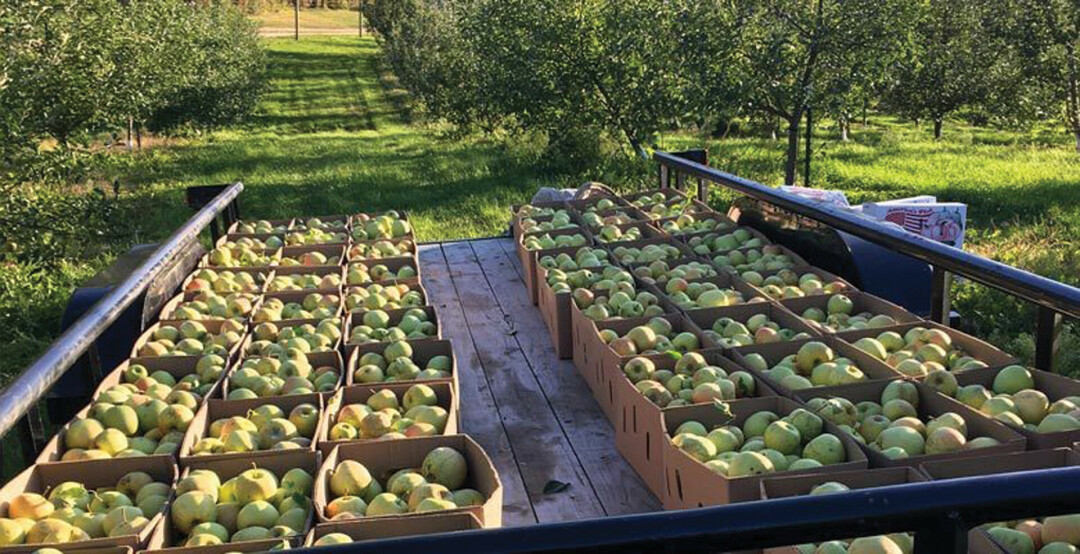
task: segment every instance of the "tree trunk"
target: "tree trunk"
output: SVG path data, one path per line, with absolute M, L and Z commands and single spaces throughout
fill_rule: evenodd
M 1067 85 L 1066 112 L 1067 123 L 1076 137 L 1076 149 L 1080 153 L 1080 86 L 1078 86 L 1078 73 L 1075 46 L 1070 42 L 1066 44 L 1067 64 L 1067 77 L 1068 81 Z
M 864 128 L 868 125 L 868 100 L 864 95 L 862 106 L 862 124 Z
M 799 139 L 799 126 L 802 115 L 801 111 L 795 114 L 792 118 L 788 120 L 788 142 L 786 154 L 785 171 L 785 185 L 792 186 L 796 185 Z
M 132 151 L 134 146 L 133 141 L 133 137 L 134 135 L 133 130 L 134 126 L 133 124 L 133 120 L 130 116 L 128 119 L 127 132 L 127 150 Z
M 849 141 L 849 124 L 847 116 L 843 116 L 839 119 L 839 123 L 841 135 L 841 141 L 845 142 Z
M 635 153 L 641 158 L 646 161 L 650 160 L 650 157 L 648 153 L 642 145 L 639 139 L 630 136 L 629 141 L 631 146 Z
M 935 140 L 941 139 L 942 133 L 942 128 L 943 122 L 942 118 L 934 118 L 934 136 Z

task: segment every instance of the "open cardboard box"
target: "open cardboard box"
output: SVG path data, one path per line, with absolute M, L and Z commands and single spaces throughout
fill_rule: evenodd
M 408 279 L 421 279 L 420 265 L 415 256 L 403 256 L 397 257 L 384 258 L 371 260 L 353 261 L 348 262 L 345 269 L 346 277 L 346 281 L 343 287 L 347 288 L 351 286 L 367 286 L 374 283 L 385 284 Z M 349 283 L 348 279 L 351 268 L 361 266 L 367 270 L 369 277 L 373 280 L 363 283 Z M 386 268 L 391 275 L 378 281 L 370 275 L 371 269 L 377 266 L 382 266 Z M 404 267 L 409 267 L 413 269 L 414 276 L 400 279 L 397 278 L 398 272 Z
M 403 285 L 407 286 L 409 291 L 416 291 L 420 292 L 422 305 L 428 304 L 429 295 L 418 278 L 385 281 L 377 284 L 384 286 Z M 357 311 L 368 311 L 369 308 L 362 306 L 350 310 L 345 302 L 345 298 L 355 289 L 367 288 L 377 283 L 365 285 L 350 285 L 343 288 L 342 299 L 343 297 L 343 310 L 346 315 Z
M 322 537 L 334 533 L 342 533 L 349 536 L 356 542 L 421 535 L 483 529 L 483 523 L 472 513 L 459 511 L 450 513 L 433 512 L 403 516 L 396 516 L 373 518 L 359 518 L 350 520 L 319 523 L 308 536 L 304 546 L 310 547 Z
M 81 482 L 89 491 L 105 487 L 113 488 L 122 477 L 133 471 L 146 472 L 158 482 L 174 487 L 178 477 L 178 469 L 172 456 L 148 456 L 71 462 L 39 463 L 24 470 L 9 481 L 0 490 L 0 513 L 6 517 L 9 504 L 19 494 L 30 492 L 44 495 L 53 487 L 67 481 Z M 165 514 L 160 513 L 147 517 L 150 521 L 139 534 L 94 539 L 72 543 L 55 544 L 33 544 L 0 547 L 0 552 L 11 553 L 29 553 L 39 549 L 49 547 L 67 551 L 124 547 L 138 549 L 149 540 L 154 529 L 158 526 Z M 172 491 L 165 508 L 172 502 Z
M 666 490 L 664 483 L 663 448 L 666 439 L 661 407 L 646 398 L 622 372 L 620 367 L 619 374 L 611 376 L 611 386 L 614 391 L 614 408 L 617 418 L 613 420 L 616 448 L 644 481 L 654 495 L 663 501 Z M 729 374 L 745 370 L 726 357 L 717 349 L 699 351 L 710 365 L 718 367 Z M 643 356 L 652 361 L 657 370 L 673 370 L 677 361 L 673 356 L 666 354 Z M 753 397 L 776 396 L 776 392 L 755 377 L 755 389 Z M 625 362 L 631 358 L 622 358 Z
M 458 364 L 450 341 L 426 339 L 418 341 L 407 340 L 413 351 L 412 360 L 422 371 L 427 365 L 428 361 L 436 356 L 443 355 L 448 356 L 451 361 L 450 378 L 446 379 L 407 381 L 398 382 L 411 384 L 418 382 L 428 383 L 450 382 L 455 392 L 455 398 L 459 390 L 458 379 Z M 347 367 L 344 380 L 346 386 L 369 384 L 356 382 L 353 375 L 357 369 L 360 358 L 365 354 L 371 352 L 382 354 L 390 343 L 381 342 L 379 343 L 369 343 L 357 346 L 349 352 Z M 379 385 L 384 383 L 372 383 L 369 385 Z
M 873 315 L 886 315 L 892 317 L 896 324 L 904 324 L 911 323 L 926 324 L 924 320 L 901 307 L 878 297 L 859 291 L 842 293 L 853 301 L 852 315 L 867 312 Z M 817 308 L 828 314 L 827 305 L 832 295 L 813 296 L 780 300 L 782 305 L 800 317 L 808 308 Z M 819 323 L 804 318 L 807 324 L 819 329 L 823 333 L 830 334 L 834 333 Z
M 619 248 L 632 249 L 642 249 L 651 245 L 660 245 L 673 247 L 681 254 L 677 257 L 668 257 L 663 260 L 671 267 L 675 267 L 675 262 L 680 260 L 693 261 L 702 261 L 685 243 L 657 231 L 656 235 L 639 239 L 603 243 L 599 245 L 612 253 L 610 260 L 621 265 L 631 271 L 635 268 L 641 266 L 647 266 L 652 262 L 629 261 L 625 263 L 614 253 Z
M 204 469 L 214 471 L 223 482 L 251 469 L 256 468 L 272 471 L 279 480 L 290 469 L 299 468 L 305 470 L 313 477 L 317 475 L 322 459 L 319 451 L 299 450 L 273 451 L 267 455 L 250 458 L 238 457 L 223 459 L 209 459 L 202 457 L 191 458 L 185 464 L 185 469 L 180 478 L 184 477 L 193 470 Z M 171 521 L 171 515 L 167 510 L 161 523 L 157 526 L 145 547 L 146 551 L 166 550 L 175 554 L 190 554 L 210 552 L 221 553 L 238 551 L 243 552 L 264 552 L 281 543 L 282 539 L 278 539 L 230 543 L 213 547 L 181 548 L 184 537 L 174 530 Z M 314 524 L 314 504 L 304 527 L 297 536 L 287 539 L 292 545 L 299 545 Z
M 522 267 L 522 274 L 533 305 L 538 304 L 539 266 L 538 260 L 548 255 L 556 256 L 564 252 L 573 255 L 580 249 L 586 247 L 591 247 L 594 243 L 592 235 L 583 227 L 576 227 L 567 229 L 529 233 L 519 236 L 516 245 L 517 254 Z M 532 250 L 527 250 L 524 244 L 525 239 L 531 236 L 542 236 L 547 234 L 551 237 L 581 235 L 586 238 L 585 244 L 578 246 L 543 248 Z
M 705 271 L 699 276 L 694 278 L 694 280 L 708 279 L 717 276 L 720 272 L 706 259 L 691 255 L 687 255 L 678 258 L 662 260 L 666 266 L 666 274 L 678 268 L 687 268 L 692 264 L 697 264 Z M 654 287 L 661 292 L 666 292 L 667 282 L 671 279 L 663 274 L 658 278 L 652 277 L 651 272 L 645 273 L 645 269 L 649 269 L 650 263 L 634 263 L 626 266 L 638 282 L 648 286 Z M 666 294 L 662 295 L 666 298 Z
M 331 228 L 337 230 L 347 231 L 351 229 L 352 215 L 333 214 L 335 215 L 327 215 L 298 217 L 294 219 L 293 226 L 290 230 L 295 231 L 300 231 L 308 229 L 307 223 L 313 219 L 318 219 L 324 224 L 318 227 L 323 230 L 331 230 L 326 224 L 331 223 L 343 223 L 344 225 Z
M 782 328 L 791 330 L 797 333 L 806 333 L 813 337 L 818 337 L 822 335 L 816 328 L 809 325 L 802 319 L 775 302 L 765 301 L 755 301 L 731 306 L 693 310 L 686 312 L 686 317 L 701 330 L 705 344 L 710 347 L 723 347 L 718 341 L 710 335 L 715 332 L 712 328 L 719 319 L 728 318 L 744 324 L 752 317 L 759 314 L 765 314 L 770 321 L 777 323 Z
M 843 284 L 846 290 L 842 292 L 846 294 L 858 291 L 858 289 L 847 280 L 823 269 L 809 265 L 800 265 L 786 269 L 797 274 L 800 278 L 806 274 L 815 274 L 823 285 L 833 282 L 838 282 Z M 776 275 L 782 270 L 758 272 L 764 279 Z M 754 287 L 760 290 L 765 286 L 763 284 L 761 287 L 756 286 Z M 821 295 L 829 296 L 829 294 L 824 292 L 820 294 Z M 819 295 L 809 294 L 806 296 L 819 296 Z
M 693 231 L 683 231 L 672 233 L 665 231 L 663 226 L 665 222 L 678 220 L 678 216 L 668 217 L 653 220 L 653 224 L 658 228 L 667 233 L 668 235 L 687 242 L 697 237 L 703 237 L 713 234 L 725 234 L 732 231 L 737 227 L 737 223 L 725 215 L 717 212 L 701 211 L 692 211 L 688 213 L 697 221 L 710 220 L 716 222 L 716 226 L 711 230 Z
M 267 240 L 275 237 L 283 241 L 288 231 L 283 232 L 259 233 L 229 233 L 218 238 L 214 243 L 215 247 L 222 246 L 232 243 L 236 243 L 243 239 L 249 239 L 264 247 Z
M 107 389 L 120 384 L 124 383 L 123 374 L 132 363 L 144 364 L 151 373 L 158 370 L 167 372 L 178 381 L 185 376 L 194 373 L 197 361 L 189 357 L 159 357 L 155 358 L 135 358 L 126 360 L 104 377 L 93 394 L 92 398 L 96 398 Z M 65 445 L 64 438 L 66 431 L 75 421 L 89 417 L 93 401 L 73 416 L 72 420 L 68 422 L 58 432 L 54 434 L 41 450 L 37 458 L 36 463 L 60 462 L 67 449 Z M 217 398 L 220 394 L 224 373 L 223 378 L 218 380 L 205 396 L 201 400 L 200 405 L 204 404 L 211 398 Z M 161 457 L 173 460 L 174 456 L 166 454 L 160 454 L 147 457 Z
M 294 264 L 288 264 L 283 267 L 307 267 L 311 268 L 322 267 L 330 267 L 343 265 L 345 250 L 344 242 L 335 244 L 286 246 L 282 248 L 281 257 L 282 262 L 279 262 L 279 268 L 284 260 L 294 260 L 298 261 L 303 254 L 317 252 L 323 254 L 326 258 L 325 263 L 312 265 Z
M 866 337 L 875 338 L 886 331 L 893 331 L 903 336 L 912 329 L 918 327 L 943 331 L 952 339 L 952 344 L 961 349 L 968 355 L 985 363 L 992 368 L 999 368 L 1019 362 L 1014 356 L 1004 352 L 990 344 L 970 335 L 932 321 L 923 321 L 882 328 L 845 331 L 835 334 L 841 339 L 850 343 Z
M 317 328 L 325 319 L 291 319 L 271 322 L 278 330 L 278 332 L 286 328 L 292 328 L 304 325 L 310 325 Z M 261 355 L 252 350 L 253 343 L 257 341 L 252 329 L 245 337 L 238 350 L 239 358 L 258 357 Z M 315 352 L 309 352 L 308 355 L 313 354 L 331 352 L 338 352 L 343 339 L 345 330 L 342 328 L 342 337 L 340 337 L 329 345 L 326 350 Z M 337 317 L 326 318 L 327 319 L 341 323 Z
M 511 217 L 510 228 L 514 239 L 517 240 L 522 233 L 521 228 L 521 221 L 528 217 L 521 214 L 521 209 L 527 205 L 529 205 L 540 208 L 549 208 L 556 211 L 561 210 L 568 210 L 566 202 L 562 201 L 545 201 L 541 202 L 535 202 L 528 204 L 515 204 L 511 206 Z M 548 216 L 538 216 L 541 217 L 550 217 Z
M 389 242 L 396 246 L 403 256 L 410 256 L 414 257 L 418 254 L 415 241 L 411 236 L 389 239 L 367 240 L 351 240 L 346 251 L 346 262 L 363 261 L 375 261 L 391 256 L 369 257 L 365 257 L 358 248 L 354 254 L 354 248 L 361 245 L 371 246 L 381 242 Z
M 966 459 L 1004 453 L 1024 451 L 1026 444 L 1025 438 L 998 421 L 994 420 L 951 398 L 945 396 L 918 381 L 913 381 L 919 395 L 918 417 L 924 422 L 948 412 L 953 412 L 961 416 L 966 422 L 968 439 L 984 436 L 996 439 L 1000 444 L 972 450 L 962 450 L 957 452 L 916 456 L 893 460 L 870 448 L 860 444 L 870 461 L 872 467 L 896 467 L 900 466 L 915 467 L 931 461 L 955 459 Z M 856 404 L 862 401 L 872 401 L 880 403 L 882 393 L 890 381 L 874 381 L 848 385 L 815 388 L 795 392 L 795 399 L 804 402 L 816 397 L 826 398 L 843 397 Z
M 285 226 L 287 230 L 292 228 L 295 220 L 294 218 L 286 218 L 288 219 L 264 220 L 261 221 L 266 221 L 274 227 L 281 226 Z M 261 220 L 253 219 L 242 219 L 234 222 L 228 227 L 227 232 L 229 234 L 237 234 L 237 231 L 241 223 L 249 223 L 254 224 L 255 222 Z
M 217 420 L 237 416 L 246 417 L 253 410 L 264 405 L 273 405 L 282 409 L 287 419 L 291 410 L 302 404 L 311 404 L 319 410 L 319 419 L 311 438 L 311 446 L 305 450 L 314 450 L 316 442 L 324 434 L 322 429 L 325 419 L 325 403 L 322 393 L 307 394 L 283 396 L 278 397 L 237 400 L 225 400 L 215 399 L 209 401 L 201 407 L 190 424 L 179 451 L 181 463 L 186 467 L 191 459 L 208 460 L 236 458 L 257 458 L 277 451 L 271 450 L 263 450 L 252 452 L 239 452 L 216 454 L 194 455 L 191 450 L 200 440 L 208 436 L 211 424 Z
M 302 305 L 305 299 L 311 295 L 316 294 L 324 297 L 333 296 L 338 297 L 337 306 L 330 318 L 335 318 L 340 317 L 343 309 L 343 302 L 340 290 L 306 290 L 302 291 L 290 291 L 272 292 L 264 294 L 264 297 L 260 307 L 270 299 L 277 299 L 286 304 L 294 303 Z M 319 319 L 294 318 L 274 321 L 271 322 L 277 325 L 288 325 L 294 322 L 306 322 Z M 259 323 L 253 321 L 249 324 L 252 330 Z
M 596 242 L 601 245 L 613 248 L 619 246 L 624 246 L 628 243 L 640 240 L 645 240 L 659 238 L 668 238 L 668 235 L 653 225 L 648 219 L 619 224 L 611 226 L 621 231 L 619 236 L 609 239 L 602 233 L 606 227 L 593 231 L 593 235 Z M 636 239 L 630 239 L 624 238 L 631 229 L 637 229 L 640 233 L 640 237 Z
M 1051 403 L 1068 396 L 1080 396 L 1080 382 L 1065 376 L 1039 370 L 1032 368 L 1028 368 L 1034 380 L 1036 390 L 1043 392 L 1048 398 Z M 1028 450 L 1042 450 L 1063 447 L 1070 447 L 1080 439 L 1080 430 L 1064 431 L 1049 433 L 1040 433 L 1021 427 L 1005 424 L 1011 429 L 1023 435 L 1027 440 Z M 981 384 L 993 393 L 993 380 L 1001 369 L 996 367 L 989 367 L 956 373 L 958 386 Z
M 139 350 L 153 339 L 154 334 L 162 327 L 169 327 L 178 329 L 185 321 L 167 320 L 157 322 L 150 326 L 135 342 L 131 351 L 130 357 L 135 358 L 140 357 Z M 222 319 L 207 320 L 195 322 L 203 325 L 209 334 L 216 337 L 220 335 L 226 320 Z M 227 349 L 227 354 L 222 356 L 228 361 L 234 358 L 239 350 L 244 337 L 248 331 L 247 323 L 240 323 L 240 328 L 237 332 L 241 340 Z M 204 354 L 189 356 L 176 356 L 172 355 L 160 356 L 144 356 L 149 357 L 188 358 L 198 361 Z
M 777 396 L 733 400 L 727 403 L 734 419 L 728 417 L 714 405 L 706 404 L 664 409 L 663 461 L 665 476 L 665 494 L 662 498 L 666 510 L 689 509 L 757 500 L 760 496 L 760 481 L 767 476 L 753 476 L 730 478 L 716 473 L 671 443 L 671 435 L 682 423 L 692 420 L 700 422 L 708 428 L 725 424 L 742 426 L 748 417 L 757 412 L 768 410 L 782 417 L 802 406 L 794 401 Z M 769 476 L 790 476 L 810 474 L 831 474 L 841 471 L 866 469 L 868 463 L 866 456 L 853 439 L 830 422 L 824 421 L 823 432 L 832 434 L 839 438 L 846 451 L 846 462 L 805 470 L 778 473 Z
M 322 414 L 320 426 L 316 436 L 319 450 L 326 456 L 338 445 L 356 442 L 377 440 L 363 438 L 347 440 L 330 440 L 329 433 L 335 424 L 341 408 L 353 404 L 365 404 L 368 398 L 374 394 L 385 389 L 393 391 L 400 403 L 405 392 L 415 385 L 424 384 L 432 388 L 437 396 L 437 405 L 447 411 L 447 423 L 441 435 L 458 435 L 460 425 L 457 399 L 451 383 L 447 381 L 415 382 L 405 382 L 379 383 L 346 386 L 338 390 L 326 403 L 326 409 Z M 402 407 L 399 411 L 404 415 L 405 411 Z
M 600 341 L 595 322 L 584 315 L 583 311 L 572 300 L 569 304 L 571 325 L 572 343 L 572 356 L 574 364 L 594 395 L 599 401 L 601 388 L 600 378 L 599 349 L 592 343 Z
M 160 310 L 158 319 L 161 321 L 185 321 L 175 317 L 176 310 L 196 298 L 201 292 L 184 293 L 182 292 L 173 297 L 164 304 Z M 258 308 L 261 302 L 262 296 L 258 294 L 250 293 L 225 293 L 218 296 L 228 297 L 230 295 L 241 295 L 248 299 L 251 305 L 251 309 L 244 313 L 242 317 L 231 318 L 245 323 L 253 311 Z M 204 323 L 215 320 L 222 320 L 228 318 L 209 315 L 203 315 L 197 321 Z
M 658 188 L 648 189 L 628 194 L 622 195 L 621 198 L 628 203 L 633 204 L 638 200 L 646 197 L 650 198 L 658 193 L 664 196 L 665 202 L 680 200 L 684 201 L 688 200 L 688 196 L 682 191 L 671 187 Z
M 427 320 L 435 324 L 435 335 L 431 337 L 407 339 L 411 341 L 437 340 L 442 338 L 442 330 L 438 320 L 437 313 L 434 307 L 427 305 L 423 306 L 386 310 L 382 310 L 389 316 L 388 328 L 397 327 L 403 318 L 409 310 L 419 309 L 427 314 Z M 363 319 L 366 312 L 371 310 L 353 311 L 346 315 L 344 328 L 342 334 L 342 339 L 345 345 L 346 355 L 360 344 L 349 342 L 352 332 L 355 327 L 363 325 Z
M 825 336 L 814 338 L 739 347 L 731 350 L 731 356 L 744 368 L 760 379 L 766 382 L 783 396 L 794 399 L 796 391 L 786 387 L 767 373 L 754 369 L 747 360 L 749 354 L 758 354 L 762 356 L 770 369 L 787 356 L 796 354 L 801 347 L 810 342 L 821 342 L 831 348 L 837 358 L 843 357 L 849 359 L 863 372 L 867 379 L 862 383 L 894 380 L 903 378 L 902 374 L 892 369 L 888 365 L 857 348 L 832 336 Z M 803 391 L 821 389 L 830 387 L 814 387 Z
M 745 255 L 753 251 L 757 251 L 760 254 L 764 255 L 764 249 L 769 249 L 773 254 L 786 256 L 790 262 L 789 267 L 805 266 L 810 265 L 806 260 L 792 250 L 780 244 L 772 243 L 761 247 L 739 248 L 734 250 L 718 253 L 714 253 L 706 256 L 716 267 L 722 271 L 733 272 L 740 273 L 734 265 L 720 264 L 714 260 L 720 256 L 728 256 L 737 251 Z
M 497 472 L 489 457 L 475 441 L 465 434 L 433 437 L 418 437 L 387 441 L 352 442 L 334 448 L 321 466 L 315 482 L 315 506 L 320 522 L 326 522 L 325 508 L 333 498 L 330 489 L 330 475 L 341 460 L 354 460 L 364 465 L 382 485 L 390 475 L 403 468 L 419 468 L 427 454 L 437 447 L 451 447 L 466 457 L 468 472 L 463 488 L 472 488 L 481 493 L 486 500 L 483 505 L 444 511 L 440 513 L 471 513 L 477 516 L 485 528 L 500 527 L 502 519 L 503 489 Z M 399 516 L 377 516 L 365 519 L 412 518 L 412 514 Z
M 716 285 L 720 290 L 735 291 L 742 295 L 743 301 L 729 307 L 739 306 L 752 303 L 762 303 L 767 302 L 767 298 L 739 277 L 730 273 L 722 272 L 712 276 L 687 280 L 687 284 L 698 283 L 710 283 Z M 695 307 L 687 309 L 678 307 L 667 291 L 666 284 L 651 284 L 647 285 L 655 290 L 651 291 L 658 296 L 664 298 L 678 309 L 690 315 L 700 311 L 720 309 L 724 307 L 710 308 Z M 711 324 L 707 327 L 701 329 L 711 328 Z
M 258 252 L 266 256 L 270 259 L 264 265 L 242 266 L 218 266 L 212 263 L 210 259 L 212 252 L 208 252 L 201 257 L 196 268 L 209 268 L 217 271 L 224 270 L 231 270 L 229 271 L 242 270 L 269 271 L 279 264 L 282 254 L 282 248 L 274 249 L 263 249 Z
M 752 227 L 744 225 L 738 225 L 734 227 L 697 234 L 703 239 L 709 239 L 710 247 L 710 252 L 702 255 L 710 258 L 728 253 L 737 250 L 745 251 L 751 249 L 760 249 L 773 243 L 765 234 Z M 734 233 L 739 230 L 747 231 L 751 235 L 752 239 L 758 239 L 761 243 L 756 246 L 744 246 L 740 244 L 734 248 L 726 250 L 713 250 L 710 243 L 717 238 Z
M 524 278 L 527 288 L 531 294 L 535 291 L 536 295 L 532 297 L 533 303 L 539 306 L 541 290 L 547 283 L 547 269 L 540 264 L 540 260 L 548 256 L 557 257 L 562 254 L 566 254 L 576 259 L 578 252 L 584 248 L 603 253 L 607 251 L 589 244 L 588 245 L 569 247 L 561 247 L 531 251 L 523 251 L 522 265 Z
M 253 293 L 258 294 L 264 292 L 265 284 L 273 278 L 276 268 L 248 268 L 227 270 L 215 268 L 201 268 L 204 269 L 210 269 L 216 273 L 220 273 L 224 271 L 229 271 L 235 274 L 242 273 L 250 274 L 258 285 L 258 289 Z M 197 292 L 198 289 L 189 290 L 200 269 L 194 269 L 183 281 L 180 288 L 181 292 Z
M 280 266 L 275 269 L 273 277 L 267 281 L 268 285 L 275 277 L 300 275 L 301 276 L 312 275 L 317 276 L 321 279 L 327 276 L 337 275 L 341 283 L 344 283 L 344 266 Z M 335 294 L 340 295 L 341 285 L 336 287 L 307 288 L 296 290 L 294 292 L 317 292 L 325 294 Z M 270 290 L 270 287 L 266 287 L 266 293 L 289 292 L 288 290 Z
M 313 372 L 318 369 L 327 366 L 332 367 L 339 372 L 339 378 L 335 389 L 340 387 L 345 380 L 344 364 L 340 353 L 336 351 L 330 351 L 326 352 L 316 352 L 305 354 L 311 366 Z M 243 358 L 236 363 L 227 375 L 221 388 L 222 397 L 227 398 L 231 389 L 230 379 L 233 373 L 241 368 L 243 361 L 249 358 Z
M 611 208 L 603 210 L 592 209 L 591 205 L 579 210 L 575 210 L 584 222 L 587 213 L 594 213 L 603 220 L 615 216 L 625 216 L 626 223 L 643 222 L 649 222 L 653 220 L 638 208 L 621 205 Z M 605 224 L 598 226 L 586 224 L 594 236 Z

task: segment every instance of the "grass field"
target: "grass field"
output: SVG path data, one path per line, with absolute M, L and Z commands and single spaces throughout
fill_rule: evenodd
M 299 16 L 300 34 L 308 33 L 339 34 L 353 34 L 357 32 L 358 22 L 358 14 L 355 10 L 335 9 L 301 9 Z M 291 33 L 294 29 L 294 13 L 292 9 L 282 9 L 265 11 L 251 17 L 258 22 L 264 34 L 269 35 L 278 35 Z
M 411 121 L 406 94 L 394 88 L 393 78 L 380 70 L 376 42 L 349 37 L 314 37 L 301 40 L 268 40 L 273 83 L 254 116 L 243 125 L 142 152 L 121 175 L 129 190 L 120 196 L 141 242 L 166 236 L 191 214 L 182 202 L 184 186 L 243 181 L 247 187 L 241 204 L 244 217 L 268 218 L 404 208 L 412 213 L 419 236 L 426 240 L 492 235 L 504 231 L 510 204 L 527 200 L 539 185 L 576 185 L 580 179 L 544 174 L 518 146 L 491 139 L 455 135 L 440 126 Z M 1023 134 L 947 125 L 943 141 L 931 141 L 929 130 L 886 118 L 874 118 L 866 129 L 855 126 L 851 143 L 839 143 L 827 127 L 819 131 L 819 152 L 815 158 L 815 184 L 845 189 L 854 201 L 927 193 L 970 204 L 970 249 L 1058 278 L 1080 283 L 1080 192 L 1072 190 L 1080 183 L 1080 156 L 1070 149 L 1068 137 L 1051 131 Z M 55 335 L 62 307 L 71 289 L 109 260 L 106 256 L 72 262 L 56 272 L 41 274 L 17 266 L 1 272 L 0 319 L 12 332 L 13 340 L 0 344 L 0 375 L 9 377 L 22 369 Z M 782 144 L 767 139 L 744 137 L 708 141 L 713 165 L 772 185 L 781 180 Z M 1031 341 L 1011 341 L 1016 334 L 1032 328 L 1026 314 L 999 297 L 963 285 L 958 292 L 961 307 L 979 324 L 979 331 L 1008 347 L 1023 350 Z M 652 168 L 638 162 L 618 162 L 634 180 L 652 183 Z M 703 141 L 680 135 L 664 137 L 660 147 L 671 148 L 698 145 Z M 116 252 L 129 246 L 118 242 Z

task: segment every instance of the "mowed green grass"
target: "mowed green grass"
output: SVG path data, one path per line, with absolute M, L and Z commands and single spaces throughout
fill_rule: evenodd
M 301 9 L 299 16 L 299 21 L 302 32 L 306 28 L 329 29 L 356 29 L 358 25 L 358 14 L 355 10 L 335 9 L 317 9 Z M 263 27 L 272 28 L 294 28 L 294 9 L 288 8 L 283 9 L 265 11 L 251 17 Z

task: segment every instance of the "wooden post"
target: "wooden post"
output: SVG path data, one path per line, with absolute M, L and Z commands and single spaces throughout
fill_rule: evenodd
M 299 4 L 300 0 L 294 0 L 294 32 L 295 30 L 294 40 L 299 40 L 299 12 L 300 8 Z

